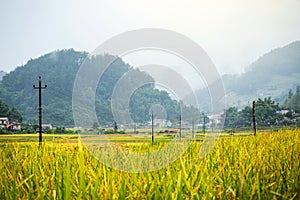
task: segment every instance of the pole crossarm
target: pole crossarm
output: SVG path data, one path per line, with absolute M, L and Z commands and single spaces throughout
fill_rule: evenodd
M 39 80 L 38 81 L 39 85 L 37 86 L 33 85 L 33 89 L 38 89 L 39 91 L 39 109 L 38 107 L 39 113 L 39 144 L 41 147 L 42 141 L 42 96 L 41 91 L 42 89 L 46 89 L 47 87 L 47 85 L 42 86 L 42 83 L 41 76 L 39 76 Z

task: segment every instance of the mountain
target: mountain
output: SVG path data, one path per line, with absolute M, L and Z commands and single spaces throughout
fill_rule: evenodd
M 179 110 L 179 103 L 171 99 L 168 93 L 155 89 L 153 78 L 149 75 L 138 70 L 125 63 L 120 58 L 109 55 L 101 55 L 91 58 L 87 52 L 81 52 L 70 49 L 48 53 L 36 59 L 31 59 L 23 66 L 19 66 L 13 71 L 5 75 L 0 83 L 0 98 L 11 107 L 15 106 L 21 113 L 25 123 L 37 124 L 38 100 L 38 91 L 34 90 L 32 86 L 38 84 L 38 77 L 41 76 L 44 84 L 48 85 L 47 89 L 43 90 L 43 122 L 53 124 L 57 126 L 74 126 L 72 110 L 72 97 L 74 81 L 80 66 L 86 62 L 90 64 L 91 70 L 95 67 L 104 66 L 110 61 L 114 60 L 99 81 L 96 91 L 95 104 L 95 108 L 99 123 L 104 124 L 110 123 L 114 120 L 111 108 L 112 103 L 111 98 L 113 90 L 119 80 L 126 74 L 132 74 L 127 76 L 129 83 L 126 88 L 142 79 L 152 83 L 135 90 L 130 99 L 129 104 L 129 112 L 132 118 L 137 122 L 144 123 L 149 120 L 149 111 L 152 105 L 161 105 L 165 110 L 164 112 L 168 119 L 174 122 L 178 120 Z M 300 41 L 296 41 L 284 47 L 272 50 L 261 57 L 251 65 L 245 73 L 238 75 L 225 75 L 222 77 L 225 88 L 227 106 L 234 106 L 243 107 L 253 100 L 270 96 L 278 102 L 282 102 L 290 89 L 295 89 L 297 85 L 300 85 Z M 205 88 L 196 92 L 200 105 L 202 111 L 209 112 L 210 102 L 209 90 Z M 119 97 L 118 103 L 120 114 L 125 116 L 127 110 L 123 105 L 128 102 Z M 187 108 L 192 115 L 197 112 L 195 109 L 191 111 Z M 87 88 L 86 93 L 91 92 L 91 88 Z
M 4 75 L 5 77 L 6 73 L 7 72 L 1 71 L 0 71 L 0 82 L 2 79 Z
M 0 83 L 0 97 L 11 106 L 14 106 L 22 113 L 24 123 L 37 124 L 38 104 L 38 91 L 33 89 L 33 85 L 38 85 L 38 76 L 42 76 L 42 85 L 47 84 L 47 88 L 42 90 L 43 118 L 43 123 L 50 123 L 56 126 L 74 126 L 72 110 L 72 96 L 74 81 L 79 68 L 82 64 L 89 63 L 90 70 L 105 66 L 112 60 L 114 60 L 101 76 L 96 90 L 95 107 L 99 123 L 104 124 L 112 123 L 113 117 L 111 107 L 111 100 L 112 92 L 116 84 L 124 74 L 131 72 L 135 77 L 129 76 L 131 83 L 137 80 L 146 80 L 153 83 L 143 86 L 135 91 L 130 100 L 130 106 L 129 111 L 133 119 L 138 119 L 138 122 L 147 122 L 149 119 L 149 110 L 152 104 L 159 104 L 166 108 L 167 118 L 172 121 L 176 121 L 178 117 L 179 103 L 171 99 L 167 93 L 154 88 L 154 80 L 150 75 L 133 68 L 129 65 L 125 63 L 120 58 L 110 55 L 89 56 L 87 52 L 79 52 L 72 49 L 48 53 L 36 59 L 31 59 L 23 66 L 19 66 L 13 71 L 6 75 Z M 85 92 L 89 93 L 92 88 L 87 88 Z
M 282 102 L 288 92 L 291 88 L 295 89 L 297 85 L 300 85 L 300 41 L 296 41 L 281 48 L 278 48 L 271 51 L 262 56 L 250 65 L 245 73 L 237 75 L 225 75 L 222 77 L 226 95 L 226 102 L 227 106 L 235 106 L 242 107 L 249 104 L 251 101 L 256 99 L 270 96 L 277 101 Z M 207 89 L 202 89 L 197 92 L 198 97 L 202 100 L 202 109 L 208 111 L 209 104 L 210 100 L 208 90 Z

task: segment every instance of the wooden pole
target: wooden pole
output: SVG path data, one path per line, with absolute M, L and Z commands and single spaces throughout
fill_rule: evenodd
M 137 126 L 138 125 L 134 124 L 134 134 L 137 134 Z
M 152 146 L 154 143 L 154 119 L 153 110 L 151 114 L 152 126 Z
M 39 85 L 37 88 L 34 84 L 33 87 L 34 89 L 38 89 L 39 93 L 39 109 L 38 107 L 39 113 L 39 146 L 41 146 L 42 142 L 42 94 L 41 90 L 47 88 L 47 86 L 46 84 L 43 88 L 41 84 L 42 84 L 41 76 L 39 76 L 39 80 L 38 81 Z
M 194 118 L 192 121 L 192 139 L 194 139 Z
M 203 132 L 205 135 L 205 116 L 204 114 L 203 121 Z
M 257 132 L 256 127 L 255 110 L 255 103 L 257 102 L 253 101 L 252 104 L 252 113 L 253 127 L 254 136 L 256 136 L 256 130 Z
M 180 129 L 179 127 L 180 139 L 181 141 L 182 134 L 181 136 L 182 131 L 181 133 L 182 125 L 182 117 L 180 113 L 179 119 L 179 123 Z

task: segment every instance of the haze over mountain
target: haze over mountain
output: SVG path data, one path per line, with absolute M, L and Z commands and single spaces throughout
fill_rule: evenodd
M 296 88 L 296 86 L 300 84 L 300 41 L 297 41 L 281 48 L 275 49 L 266 54 L 261 57 L 256 61 L 249 67 L 248 71 L 240 75 L 229 75 L 222 77 L 225 85 L 226 91 L 229 97 L 237 95 L 240 101 L 246 98 L 253 99 L 253 98 L 271 96 L 275 98 L 279 98 L 287 93 L 290 88 Z M 236 103 L 230 99 L 229 102 Z
M 226 94 L 226 102 L 227 106 L 235 106 L 242 107 L 249 104 L 249 102 L 258 98 L 268 97 L 270 96 L 278 102 L 283 102 L 283 96 L 287 95 L 289 89 L 295 89 L 297 85 L 300 85 L 300 41 L 296 41 L 283 47 L 272 50 L 262 56 L 248 67 L 245 73 L 240 74 L 226 75 L 222 76 Z M 198 97 L 202 103 L 202 110 L 209 111 L 210 99 L 207 89 L 202 89 L 198 91 Z
M 29 60 L 24 66 L 17 67 L 15 70 L 5 75 L 5 72 L 0 72 L 0 76 L 4 75 L 3 79 L 0 83 L 0 97 L 11 106 L 16 106 L 21 111 L 24 121 L 30 123 L 37 123 L 37 91 L 32 89 L 32 85 L 37 84 L 37 80 L 38 76 L 42 76 L 43 82 L 49 86 L 43 93 L 44 122 L 56 125 L 74 125 L 72 113 L 72 92 L 74 80 L 79 67 L 89 53 L 85 52 L 79 52 L 72 49 L 52 52 L 38 58 Z M 275 49 L 262 56 L 250 66 L 245 73 L 237 75 L 224 75 L 223 78 L 226 94 L 226 100 L 227 106 L 233 106 L 243 107 L 253 100 L 269 96 L 278 101 L 283 101 L 283 96 L 287 95 L 289 89 L 293 89 L 300 84 L 300 41 L 296 41 L 281 48 Z M 147 74 L 136 69 L 125 63 L 120 58 L 116 58 L 114 65 L 105 72 L 107 74 L 100 80 L 96 95 L 96 111 L 99 118 L 99 122 L 103 124 L 111 122 L 113 119 L 111 111 L 111 93 L 114 86 L 121 76 L 130 70 L 133 70 L 136 77 L 154 82 L 153 78 Z M 172 121 L 176 121 L 178 117 L 179 105 L 176 101 L 171 99 L 168 93 L 155 89 L 154 84 L 143 87 L 135 92 L 130 103 L 132 116 L 135 121 L 140 122 L 146 122 L 149 118 L 149 109 L 153 103 L 161 104 L 166 110 L 168 118 Z M 207 89 L 202 89 L 196 92 L 200 102 L 201 111 L 210 112 L 210 97 Z M 102 65 L 114 56 L 108 55 L 103 55 L 94 60 L 94 65 Z

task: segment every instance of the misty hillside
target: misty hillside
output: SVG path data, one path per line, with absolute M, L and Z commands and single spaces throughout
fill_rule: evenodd
M 227 92 L 233 92 L 239 95 L 261 93 L 270 94 L 271 90 L 277 93 L 285 91 L 287 85 L 290 88 L 295 87 L 300 81 L 299 77 L 300 69 L 300 41 L 297 41 L 286 46 L 282 48 L 275 49 L 261 57 L 256 61 L 249 67 L 247 72 L 240 75 L 225 75 L 223 79 L 225 86 Z
M 48 53 L 36 59 L 31 59 L 23 66 L 18 67 L 13 71 L 5 75 L 5 72 L 0 72 L 0 77 L 4 75 L 2 81 L 0 81 L 0 97 L 11 106 L 15 106 L 22 113 L 24 121 L 31 124 L 37 123 L 38 92 L 31 87 L 38 82 L 38 76 L 42 76 L 43 83 L 48 85 L 47 89 L 43 90 L 43 103 L 44 123 L 51 123 L 55 125 L 72 126 L 74 125 L 72 113 L 72 93 L 74 80 L 78 70 L 83 61 L 87 59 L 88 53 L 75 51 L 72 49 Z M 283 100 L 282 97 L 288 93 L 289 89 L 293 89 L 300 84 L 300 40 L 281 48 L 276 49 L 262 56 L 250 66 L 245 73 L 238 75 L 224 75 L 223 80 L 226 92 L 226 102 L 227 106 L 237 106 L 241 107 L 256 99 L 270 96 L 277 101 Z M 105 72 L 99 83 L 96 93 L 96 109 L 97 115 L 101 124 L 111 123 L 113 119 L 111 108 L 111 96 L 113 88 L 119 79 L 128 71 L 133 70 L 135 78 L 140 79 L 147 80 L 154 83 L 153 78 L 147 74 L 134 69 L 119 58 L 108 55 L 101 55 L 89 60 L 93 66 L 104 66 L 108 60 L 115 59 L 115 61 Z M 130 113 L 135 121 L 143 123 L 149 120 L 149 109 L 152 104 L 161 104 L 166 110 L 168 118 L 172 121 L 176 121 L 178 116 L 179 108 L 178 102 L 172 100 L 166 92 L 155 89 L 153 84 L 141 88 L 136 91 L 131 98 L 130 103 Z M 197 91 L 201 110 L 208 112 L 210 111 L 210 100 L 207 88 Z
M 134 69 L 119 58 L 109 55 L 100 55 L 89 59 L 86 52 L 78 52 L 71 49 L 69 50 L 56 51 L 42 56 L 36 59 L 30 60 L 23 66 L 18 67 L 13 71 L 6 75 L 0 83 L 0 97 L 11 106 L 16 106 L 23 116 L 24 122 L 32 124 L 37 124 L 38 104 L 38 91 L 33 89 L 33 84 L 38 85 L 38 76 L 41 76 L 43 83 L 49 85 L 43 92 L 43 122 L 53 124 L 56 126 L 74 126 L 72 111 L 72 96 L 74 80 L 80 65 L 85 61 L 89 62 L 92 67 L 106 66 L 108 61 L 115 60 L 106 70 L 100 80 L 96 92 L 96 112 L 98 117 L 99 123 L 104 124 L 112 123 L 113 119 L 111 108 L 111 95 L 114 87 L 117 82 L 124 74 L 130 70 L 134 71 L 135 79 L 147 80 L 149 82 L 154 82 L 153 78 L 147 74 L 138 70 Z M 147 85 L 135 91 L 130 102 L 132 118 L 138 119 L 138 122 L 147 122 L 149 119 L 149 109 L 152 104 L 161 104 L 166 110 L 168 119 L 173 121 L 178 119 L 179 103 L 171 99 L 169 95 L 165 92 L 155 89 L 154 85 Z
M 283 101 L 283 96 L 287 95 L 289 89 L 295 89 L 297 85 L 300 85 L 300 41 L 296 41 L 286 46 L 271 51 L 262 56 L 252 64 L 249 67 L 245 73 L 238 75 L 225 75 L 222 77 L 226 94 L 226 102 L 227 106 L 239 106 L 241 107 L 258 98 L 271 96 L 274 100 Z M 202 109 L 207 110 L 210 101 L 207 89 L 198 90 L 198 96 L 203 105 Z

